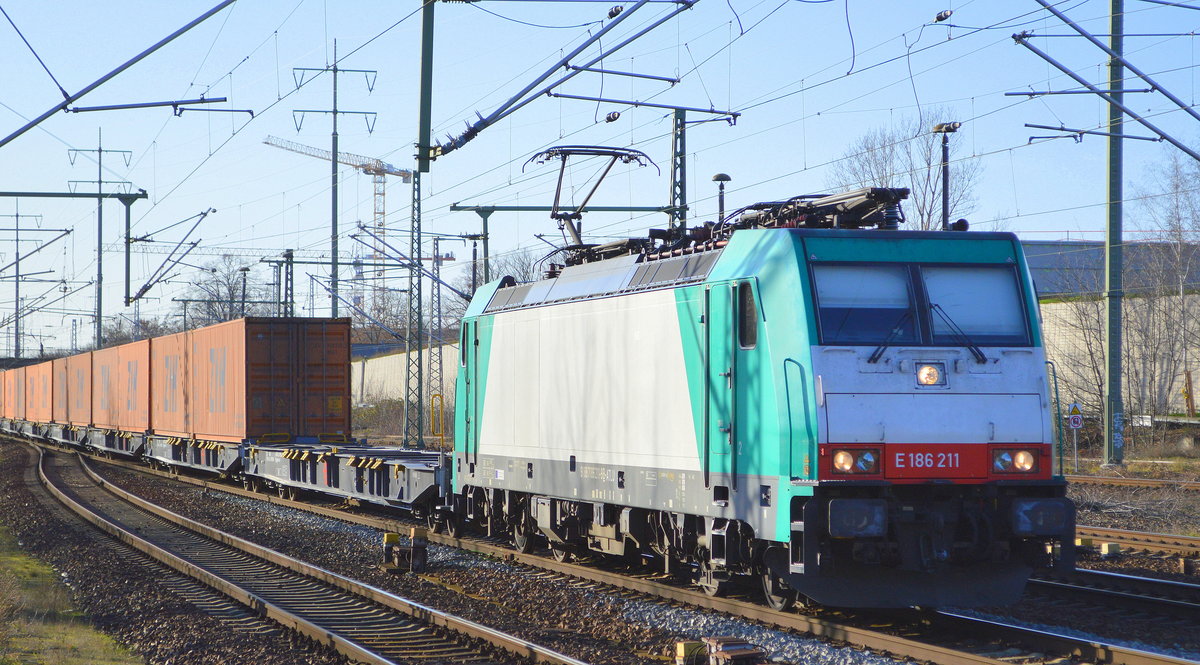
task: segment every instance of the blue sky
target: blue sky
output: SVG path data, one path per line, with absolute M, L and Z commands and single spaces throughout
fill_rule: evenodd
M 711 219 L 717 210 L 712 174 L 728 172 L 727 208 L 827 189 L 828 168 L 867 130 L 919 118 L 923 125 L 950 118 L 965 123 L 955 138 L 961 156 L 977 158 L 983 167 L 972 228 L 1010 230 L 1030 239 L 1103 237 L 1105 144 L 1101 136 L 1030 143 L 1027 122 L 1095 130 L 1103 123 L 1104 106 L 1090 95 L 1014 98 L 1004 92 L 1072 89 L 1076 85 L 1010 38 L 1015 31 L 1033 31 L 1036 45 L 1102 86 L 1104 53 L 1069 34 L 1070 30 L 1034 2 L 703 0 L 603 62 L 608 69 L 683 78 L 677 85 L 613 75 L 579 74 L 561 92 L 741 112 L 738 122 L 694 124 L 687 135 L 690 219 Z M 307 113 L 298 132 L 296 109 L 329 109 L 332 77 L 325 73 L 296 88 L 293 67 L 324 68 L 331 60 L 336 39 L 340 68 L 379 71 L 371 90 L 364 74 L 339 77 L 339 109 L 375 112 L 373 132 L 360 115 L 340 116 L 340 149 L 410 168 L 416 135 L 420 2 L 290 1 L 269 3 L 240 0 L 75 103 L 90 106 L 224 96 L 230 101 L 205 108 L 254 110 L 250 114 L 153 109 L 57 114 L 0 149 L 0 190 L 67 191 L 70 182 L 97 179 L 93 152 L 68 160 L 69 149 L 95 150 L 99 132 L 105 148 L 131 151 L 129 165 L 121 154 L 105 154 L 104 179 L 129 182 L 150 196 L 133 206 L 134 235 L 152 234 L 160 246 L 174 242 L 188 225 L 161 230 L 210 207 L 215 209 L 194 236 L 204 241 L 191 263 L 211 262 L 220 251 L 285 248 L 329 252 L 330 165 L 262 144 L 268 134 L 328 150 L 331 127 L 329 114 Z M 541 97 L 480 134 L 474 141 L 436 161 L 424 180 L 425 231 L 450 234 L 477 232 L 478 216 L 449 210 L 449 204 L 550 205 L 557 167 L 524 163 L 539 150 L 558 144 L 616 145 L 645 151 L 661 168 L 617 167 L 592 201 L 598 205 L 666 205 L 668 198 L 671 118 L 663 110 Z M 25 2 L 0 3 L 46 65 L 44 70 L 7 21 L 0 21 L 0 135 L 7 135 L 63 100 L 58 85 L 73 94 L 212 7 L 216 2 Z M 459 133 L 477 112 L 486 115 L 604 24 L 610 1 L 438 3 L 433 112 L 435 137 Z M 1127 38 L 1126 56 L 1189 104 L 1196 99 L 1196 37 L 1188 36 L 1200 23 L 1200 11 L 1126 0 L 1126 32 L 1157 35 Z M 0 214 L 40 215 L 21 224 L 75 229 L 71 236 L 23 263 L 23 271 L 76 287 L 95 276 L 95 202 L 0 199 Z M 547 248 L 534 234 L 559 235 L 546 213 L 498 213 L 491 218 L 493 253 Z M 88 332 L 93 291 L 85 288 L 51 310 L 29 316 L 25 327 L 52 347 L 64 345 L 72 317 Z M 112 202 L 105 208 L 105 314 L 133 314 L 122 306 L 121 205 Z M 373 215 L 372 179 L 344 166 L 339 172 L 342 235 Z M 1196 122 L 1158 94 L 1129 94 L 1128 104 L 1183 141 L 1195 144 Z M 1162 143 L 1126 141 L 1126 198 L 1135 198 L 1149 189 L 1147 173 L 1170 149 Z M 663 225 L 662 215 L 592 213 L 584 219 L 584 233 L 599 241 Z M 166 315 L 197 273 L 185 267 L 175 279 L 152 289 L 142 307 L 142 317 Z M 411 188 L 392 177 L 385 196 L 389 233 L 407 234 Z M 1093 32 L 1107 32 L 1108 2 L 1076 1 L 1056 5 Z M 659 1 L 632 14 L 602 43 L 612 45 L 676 7 Z M 589 189 L 598 163 L 579 162 L 567 175 L 576 197 Z M 132 268 L 135 290 L 158 265 L 161 254 L 137 253 Z M 0 312 L 12 312 L 11 279 L 0 284 Z M 36 296 L 60 285 L 27 281 L 22 295 Z M 0 252 L 11 261 L 13 243 L 0 232 Z M 296 289 L 307 307 L 308 279 L 300 275 Z M 1131 203 L 1126 224 L 1136 229 L 1140 210 Z M 445 247 L 463 260 L 470 249 L 448 242 Z M 361 247 L 343 236 L 340 250 L 350 254 Z M 326 314 L 329 299 L 318 293 L 315 312 Z M 953 9 L 951 20 L 933 24 L 935 14 Z M 622 112 L 616 123 L 603 122 L 609 111 Z M 1146 136 L 1149 131 L 1130 125 L 1126 132 Z

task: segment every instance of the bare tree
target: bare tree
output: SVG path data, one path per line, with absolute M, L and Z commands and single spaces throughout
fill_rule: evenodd
M 942 183 L 941 152 L 942 135 L 930 131 L 937 122 L 947 122 L 952 113 L 945 109 L 928 109 L 922 118 L 906 118 L 892 126 L 877 127 L 860 136 L 833 166 L 827 182 L 831 189 L 840 190 L 868 187 L 908 187 L 911 195 L 904 205 L 909 229 L 928 230 L 940 228 Z M 975 189 L 982 174 L 982 166 L 978 158 L 962 156 L 961 142 L 950 134 L 950 198 L 950 215 L 953 219 L 974 213 L 977 203 Z
M 189 302 L 179 302 L 179 313 L 183 315 L 185 327 L 192 328 L 248 316 L 273 316 L 275 312 L 273 291 L 260 273 L 261 264 L 229 255 L 204 265 L 201 275 L 192 281 L 183 298 Z
M 122 316 L 107 320 L 104 326 L 104 347 L 114 346 L 140 340 L 172 334 L 181 330 L 181 323 L 177 321 L 172 321 L 170 317 L 132 320 Z

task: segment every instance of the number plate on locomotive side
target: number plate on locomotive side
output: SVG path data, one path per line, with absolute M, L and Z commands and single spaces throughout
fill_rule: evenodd
M 988 446 L 984 444 L 933 445 L 921 444 L 890 444 L 885 447 L 885 478 L 981 478 L 987 475 Z

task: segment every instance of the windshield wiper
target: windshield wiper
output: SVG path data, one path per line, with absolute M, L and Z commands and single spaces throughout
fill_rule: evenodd
M 988 358 L 982 351 L 958 325 L 954 322 L 940 305 L 931 303 L 930 310 L 937 313 L 948 326 L 957 338 L 960 343 L 967 347 L 979 364 L 983 364 L 987 362 Z
M 912 310 L 905 310 L 905 313 L 896 323 L 889 334 L 879 346 L 874 351 L 867 362 L 873 364 L 878 361 L 884 352 L 902 331 L 904 324 L 912 317 Z

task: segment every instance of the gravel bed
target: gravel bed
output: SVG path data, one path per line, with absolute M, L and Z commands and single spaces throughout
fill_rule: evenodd
M 426 576 L 388 574 L 377 567 L 382 552 L 379 531 L 247 498 L 170 483 L 125 470 L 97 465 L 102 473 L 121 486 L 184 515 L 255 542 L 420 602 L 555 648 L 571 656 L 599 665 L 661 661 L 662 656 L 673 654 L 674 641 L 717 635 L 734 635 L 767 649 L 775 662 L 826 662 L 841 665 L 894 665 L 895 660 L 763 627 L 754 623 L 687 608 L 670 607 L 578 585 L 499 560 L 432 544 L 429 548 L 430 569 Z
M 64 515 L 61 508 L 48 507 L 24 485 L 24 471 L 28 464 L 25 445 L 0 444 L 0 520 L 17 538 L 23 550 L 55 568 L 68 586 L 72 603 L 98 628 L 104 631 L 154 665 L 211 665 L 229 663 L 253 663 L 257 665 L 293 665 L 300 662 L 315 665 L 344 665 L 347 661 L 335 652 L 285 630 L 272 636 L 238 631 L 199 610 L 168 591 L 155 579 L 161 574 L 151 566 L 129 565 L 133 556 L 96 531 Z
M 1087 628 L 1082 629 L 1062 627 L 1063 608 L 1057 608 L 1029 611 L 1018 606 L 1005 611 L 994 613 L 987 611 L 965 610 L 954 610 L 955 613 L 978 618 L 999 621 L 1028 628 L 1105 644 L 1167 655 L 1182 659 L 1200 662 L 1200 644 L 1196 640 L 1193 629 L 1175 628 L 1181 643 L 1166 648 L 1159 642 L 1150 643 L 1112 636 L 1117 635 L 1147 635 L 1144 628 L 1136 621 L 1132 621 L 1129 613 L 1113 612 L 1102 621 L 1106 628 L 1100 632 L 1093 632 Z M 1165 630 L 1159 626 L 1149 634 L 1161 635 Z M 1073 625 L 1078 623 L 1072 618 Z
M 1200 535 L 1200 492 L 1167 487 L 1124 487 L 1097 485 L 1071 484 L 1068 488 L 1068 496 L 1077 503 L 1077 523 L 1088 526 L 1187 535 Z
M 1200 574 L 1180 572 L 1180 561 L 1179 557 L 1134 554 L 1123 554 L 1113 557 L 1104 557 L 1093 550 L 1079 549 L 1076 567 L 1136 576 L 1176 581 L 1192 584 L 1200 584 Z M 1193 564 L 1191 570 L 1200 569 L 1200 561 Z

